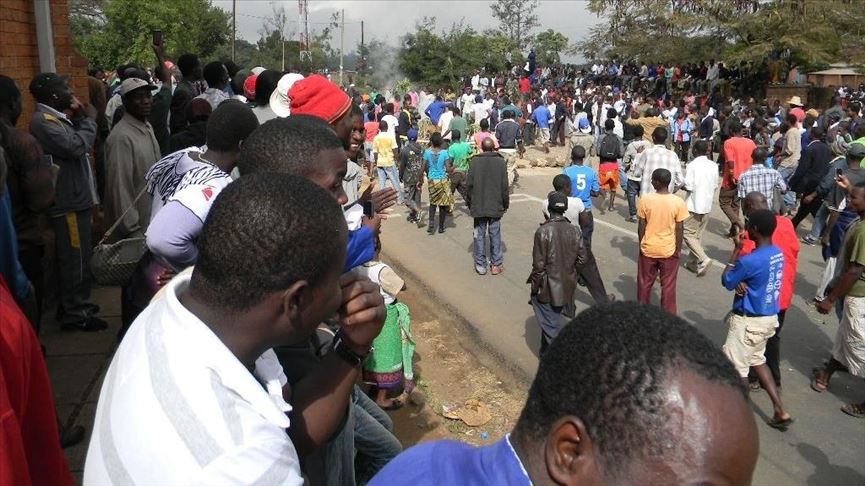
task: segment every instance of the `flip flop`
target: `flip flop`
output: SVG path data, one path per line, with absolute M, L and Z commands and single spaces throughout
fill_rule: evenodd
M 388 411 L 394 411 L 402 408 L 405 404 L 403 400 L 402 396 L 399 397 L 393 398 L 392 397 L 390 406 L 380 406 L 383 410 Z
M 787 431 L 788 428 L 794 421 L 792 417 L 788 417 L 787 419 L 777 420 L 774 418 L 768 421 L 767 420 L 767 425 L 775 429 L 782 431 L 782 432 Z
M 818 393 L 822 393 L 828 390 L 828 383 L 822 382 L 816 376 L 812 378 L 810 386 L 812 390 Z
M 842 412 L 856 418 L 861 418 L 859 419 L 865 418 L 865 407 L 860 408 L 859 404 L 847 404 L 840 408 Z

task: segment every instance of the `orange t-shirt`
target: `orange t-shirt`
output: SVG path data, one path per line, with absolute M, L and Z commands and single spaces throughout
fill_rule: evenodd
M 752 140 L 744 137 L 736 136 L 725 141 L 723 145 L 723 153 L 726 160 L 726 165 L 723 171 L 722 187 L 729 189 L 735 187 L 735 183 L 745 171 L 747 171 L 753 164 L 752 154 L 757 145 Z
M 675 195 L 667 193 L 666 194 L 650 193 L 640 198 L 638 203 L 637 212 L 639 218 L 646 220 L 645 233 L 640 245 L 641 254 L 650 258 L 670 258 L 676 251 L 676 228 L 677 224 L 685 221 L 689 216 L 687 205 L 683 199 Z

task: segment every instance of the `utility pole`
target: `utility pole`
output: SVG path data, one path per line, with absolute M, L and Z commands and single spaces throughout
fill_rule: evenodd
M 340 71 L 339 76 L 340 82 L 340 86 L 343 86 L 343 70 L 344 48 L 344 39 L 345 23 L 345 19 L 344 8 L 341 11 L 341 24 L 340 47 L 340 56 L 339 67 Z
M 231 55 L 232 62 L 236 62 L 235 44 L 236 40 L 236 0 L 232 0 L 232 32 Z
M 365 21 L 361 20 L 361 30 L 360 53 L 360 60 L 361 58 L 360 66 L 358 69 L 358 74 L 363 71 L 365 71 L 365 67 L 366 61 L 365 57 L 364 32 L 364 22 Z

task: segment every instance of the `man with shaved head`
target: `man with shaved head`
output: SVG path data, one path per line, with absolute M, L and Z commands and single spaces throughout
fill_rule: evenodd
M 492 138 L 485 138 L 481 144 L 482 152 L 470 159 L 466 182 L 466 202 L 474 219 L 474 259 L 475 271 L 480 275 L 487 274 L 487 264 L 491 264 L 491 273 L 498 276 L 503 270 L 503 258 L 501 242 L 501 218 L 509 206 L 509 186 L 505 159 L 495 149 L 495 144 Z M 492 258 L 488 260 L 486 252 L 486 241 L 488 233 Z
M 772 244 L 780 249 L 784 257 L 784 265 L 779 300 L 778 327 L 775 334 L 768 340 L 765 353 L 766 363 L 772 374 L 776 386 L 781 387 L 780 362 L 780 333 L 784 324 L 786 312 L 791 305 L 794 291 L 800 245 L 795 229 L 789 218 L 776 215 L 776 228 L 772 236 Z M 770 209 L 767 198 L 764 194 L 755 191 L 747 194 L 743 202 L 742 210 L 746 220 L 754 211 Z M 743 245 L 741 255 L 748 255 L 756 248 L 756 244 L 747 232 L 744 233 Z M 749 381 L 752 388 L 756 388 L 758 383 L 756 376 L 752 370 L 749 375 Z

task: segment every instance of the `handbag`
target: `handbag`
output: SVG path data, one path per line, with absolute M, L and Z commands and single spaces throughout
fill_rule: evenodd
M 129 206 L 106 232 L 93 251 L 90 264 L 91 271 L 96 282 L 103 286 L 115 286 L 124 285 L 132 276 L 139 261 L 143 256 L 146 250 L 146 237 L 135 237 L 120 240 L 114 243 L 105 243 L 126 215 L 136 204 L 146 190 L 146 184 Z

